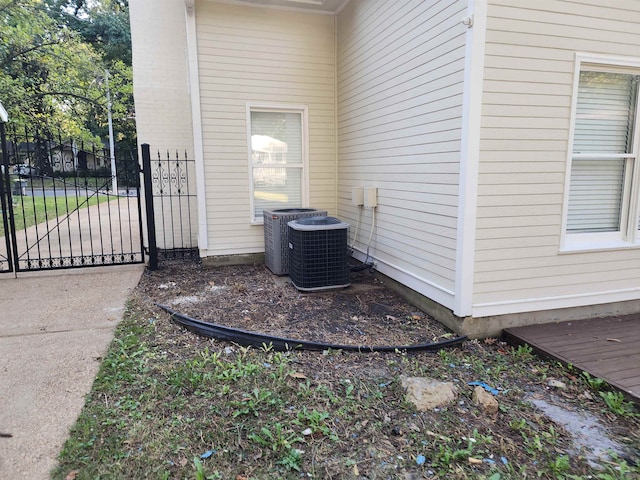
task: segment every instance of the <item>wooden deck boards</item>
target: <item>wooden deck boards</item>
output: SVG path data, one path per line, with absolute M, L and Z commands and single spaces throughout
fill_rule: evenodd
M 604 380 L 614 387 L 622 391 L 636 402 L 640 404 L 640 314 L 625 316 L 562 322 L 505 329 L 503 333 L 506 341 L 514 345 L 528 344 L 539 354 L 556 359 Z

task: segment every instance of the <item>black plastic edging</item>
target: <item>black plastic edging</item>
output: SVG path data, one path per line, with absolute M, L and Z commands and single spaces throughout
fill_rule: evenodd
M 365 346 L 343 345 L 309 341 L 286 338 L 256 333 L 244 330 L 219 325 L 195 319 L 183 314 L 179 313 L 164 305 L 155 304 L 171 316 L 172 320 L 198 335 L 232 342 L 245 346 L 262 347 L 266 345 L 277 351 L 300 350 L 322 351 L 327 350 L 342 350 L 363 353 L 405 351 L 409 352 L 424 351 L 435 351 L 462 343 L 468 337 L 462 336 L 438 342 L 401 346 Z

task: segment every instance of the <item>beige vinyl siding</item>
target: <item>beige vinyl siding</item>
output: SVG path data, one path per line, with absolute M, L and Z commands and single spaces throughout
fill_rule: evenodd
M 209 248 L 208 255 L 236 254 L 260 252 L 264 250 L 262 225 L 250 225 L 250 187 L 247 140 L 246 103 L 300 106 L 308 105 L 309 143 L 309 206 L 336 212 L 335 109 L 335 69 L 334 20 L 332 16 L 203 1 L 196 2 L 198 54 L 200 80 Z
M 576 51 L 617 56 L 640 57 L 640 3 L 635 0 L 619 0 L 615 2 L 543 0 L 534 2 L 523 0 L 490 0 L 488 8 L 481 144 L 479 174 L 474 292 L 474 312 L 489 314 L 525 311 L 533 305 L 544 308 L 544 299 L 564 298 L 566 307 L 607 301 L 607 292 L 638 289 L 640 258 L 638 249 L 560 254 L 560 242 Z M 558 307 L 557 301 L 548 305 Z
M 456 238 L 463 82 L 465 29 L 460 21 L 466 9 L 466 1 L 412 2 L 392 2 L 381 0 L 352 0 L 338 16 L 338 145 L 339 165 L 338 208 L 341 219 L 355 226 L 358 219 L 358 208 L 351 205 L 351 187 L 378 187 L 378 201 L 376 227 L 370 251 L 378 263 L 379 270 L 395 278 L 412 278 L 412 287 L 448 306 L 452 305 L 455 280 Z M 366 251 L 372 222 L 372 210 L 365 208 L 356 246 L 361 252 Z
M 130 17 L 132 41 L 134 96 L 136 111 L 136 125 L 139 144 L 148 143 L 153 151 L 187 151 L 192 158 L 193 146 L 190 99 L 189 95 L 186 50 L 185 6 L 183 1 L 133 0 L 130 4 Z

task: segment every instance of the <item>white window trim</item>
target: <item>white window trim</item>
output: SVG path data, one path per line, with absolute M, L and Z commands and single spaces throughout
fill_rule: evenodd
M 302 165 L 298 167 L 302 169 L 302 187 L 301 198 L 303 203 L 302 208 L 308 208 L 309 202 L 309 142 L 308 119 L 308 106 L 304 105 L 278 104 L 270 103 L 246 102 L 246 109 L 247 151 L 248 166 L 249 198 L 249 221 L 251 225 L 263 225 L 263 217 L 257 218 L 254 215 L 255 208 L 254 199 L 253 174 L 251 130 L 251 111 L 273 112 L 298 113 L 302 115 Z M 288 168 L 298 168 L 291 164 Z
M 633 153 L 621 156 L 630 159 L 634 159 L 634 167 L 631 176 L 631 188 L 625 188 L 627 196 L 637 199 L 634 203 L 627 198 L 625 203 L 629 204 L 628 212 L 622 222 L 623 227 L 620 232 L 589 233 L 575 234 L 567 233 L 567 222 L 572 165 L 573 159 L 586 156 L 573 154 L 573 147 L 578 95 L 578 88 L 581 70 L 586 70 L 619 73 L 629 73 L 640 75 L 640 58 L 631 57 L 611 56 L 579 52 L 575 56 L 575 65 L 570 123 L 569 139 L 566 165 L 561 237 L 560 242 L 560 253 L 566 253 L 636 248 L 640 247 L 640 231 L 638 227 L 638 217 L 640 213 L 640 141 L 640 108 L 636 108 L 635 128 L 633 141 L 634 149 Z M 635 227 L 628 219 L 635 219 Z M 626 222 L 628 228 L 623 228 Z

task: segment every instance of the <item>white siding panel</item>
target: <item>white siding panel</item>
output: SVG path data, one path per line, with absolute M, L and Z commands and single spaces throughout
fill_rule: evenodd
M 510 155 L 511 163 L 507 172 L 505 172 L 504 164 L 500 162 L 486 162 L 482 164 L 481 174 L 490 174 L 497 173 L 507 175 L 523 173 L 529 174 L 534 173 L 543 175 L 547 173 L 561 173 L 563 176 L 565 171 L 564 166 L 556 162 L 551 162 L 546 160 L 547 157 L 535 151 L 523 152 L 516 152 L 502 151 L 501 153 L 505 155 Z M 510 179 L 504 178 L 500 183 L 504 184 Z
M 513 275 L 505 275 L 512 278 L 507 283 L 506 290 L 516 292 L 522 295 L 530 288 L 537 295 L 529 298 L 536 298 L 543 297 L 551 292 L 554 296 L 575 294 L 571 280 L 576 275 L 574 272 L 562 273 L 550 277 L 544 273 L 543 269 L 532 271 L 530 277 L 526 279 Z M 583 283 L 604 292 L 601 284 L 606 281 L 607 291 L 637 288 L 637 281 L 633 283 L 634 279 L 637 279 L 637 274 L 631 269 L 623 268 L 620 272 L 613 269 L 603 273 L 600 268 L 590 272 L 587 265 L 584 272 L 580 273 Z M 483 282 L 481 293 L 486 289 L 492 290 L 492 282 Z M 631 264 L 637 269 L 640 265 L 637 261 Z M 624 267 L 623 263 L 613 263 L 614 268 L 617 264 Z M 522 296 L 519 298 L 528 298 Z
M 554 0 L 490 0 L 488 7 L 482 129 L 474 287 L 475 312 L 487 315 L 525 311 L 533 304 L 537 308 L 558 307 L 558 297 L 565 307 L 583 304 L 585 294 L 595 303 L 607 301 L 607 291 L 636 289 L 640 278 L 638 271 L 640 257 L 635 249 L 567 254 L 559 253 L 573 82 L 575 52 L 579 51 L 618 56 L 640 57 L 640 2 L 633 0 L 619 0 L 615 2 Z
M 338 212 L 343 220 L 355 226 L 359 210 L 351 205 L 351 187 L 362 186 L 378 188 L 378 205 L 376 213 L 376 225 L 370 250 L 380 265 L 387 266 L 384 273 L 396 278 L 412 277 L 421 292 L 434 298 L 432 287 L 444 294 L 435 299 L 452 308 L 455 276 L 458 187 L 461 135 L 465 29 L 459 21 L 466 9 L 466 0 L 443 0 L 431 2 L 392 2 L 381 0 L 352 0 L 338 16 L 338 153 L 339 157 Z M 356 249 L 366 251 L 372 220 L 372 209 L 364 209 Z
M 307 105 L 309 117 L 309 206 L 336 212 L 335 104 L 335 36 L 334 19 L 329 16 L 203 1 L 196 4 L 205 168 L 209 230 L 209 255 L 261 252 L 263 248 L 263 227 L 250 224 L 246 110 L 246 102 L 285 105 Z
M 563 266 L 562 275 L 571 275 L 600 272 L 601 268 L 597 261 L 576 265 L 569 256 L 563 256 L 558 260 L 551 258 L 539 258 L 531 257 L 519 259 L 504 258 L 500 260 L 492 262 L 494 266 L 497 263 L 505 272 L 505 276 L 510 277 L 515 280 L 519 279 L 518 271 L 522 268 L 530 269 L 531 274 L 531 278 L 545 277 L 547 267 L 557 267 L 558 265 Z M 611 262 L 612 270 L 615 271 L 620 269 L 625 270 L 628 262 L 624 255 L 618 255 L 619 260 L 613 259 Z M 491 276 L 491 270 L 478 269 L 479 276 Z M 637 261 L 633 263 L 637 266 Z
M 482 249 L 482 242 L 479 242 L 479 248 L 476 252 L 477 264 L 476 262 L 477 271 L 486 271 L 494 267 L 494 262 L 497 261 L 509 260 L 524 261 L 531 259 L 536 261 L 541 257 L 549 257 L 554 255 L 556 251 L 554 236 L 550 241 L 551 245 L 541 245 L 538 241 L 535 246 L 524 246 L 519 247 L 503 248 L 498 251 L 489 244 L 493 241 L 489 240 L 485 241 L 486 245 Z

